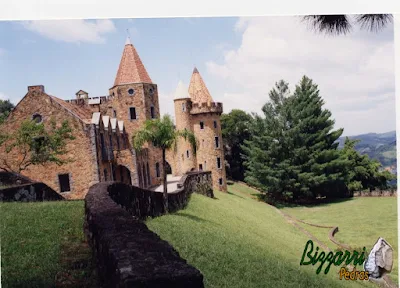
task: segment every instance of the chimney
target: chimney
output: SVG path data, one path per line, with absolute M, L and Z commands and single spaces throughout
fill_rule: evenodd
M 45 89 L 43 85 L 35 85 L 33 86 L 28 86 L 28 92 L 36 92 L 45 93 Z

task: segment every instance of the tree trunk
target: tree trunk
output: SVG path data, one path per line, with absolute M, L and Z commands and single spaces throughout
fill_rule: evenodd
M 164 204 L 164 208 L 165 214 L 168 214 L 168 200 L 167 183 L 166 165 L 166 153 L 165 149 L 162 149 L 163 170 L 163 188 Z

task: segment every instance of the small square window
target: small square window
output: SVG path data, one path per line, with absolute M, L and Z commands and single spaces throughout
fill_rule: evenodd
M 221 178 L 219 178 L 219 185 L 223 185 L 223 179 Z
M 60 188 L 60 192 L 70 192 L 70 179 L 69 174 L 62 174 L 58 175 L 59 184 Z
M 136 111 L 135 107 L 130 107 L 130 119 L 132 120 L 137 119 Z
M 217 157 L 217 168 L 220 169 L 221 167 L 221 161 L 220 157 Z
M 217 121 L 214 121 L 214 128 L 217 128 Z
M 204 129 L 204 122 L 202 121 L 200 121 L 200 129 Z

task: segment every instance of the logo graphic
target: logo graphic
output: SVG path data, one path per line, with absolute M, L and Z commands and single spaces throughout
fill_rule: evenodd
M 319 274 L 322 270 L 325 263 L 324 275 L 329 272 L 331 265 L 338 266 L 348 265 L 345 267 L 341 267 L 339 274 L 339 280 L 370 280 L 378 282 L 381 282 L 383 276 L 391 272 L 393 264 L 393 249 L 387 241 L 380 237 L 366 258 L 366 249 L 364 246 L 361 253 L 356 251 L 351 252 L 347 250 L 327 253 L 323 251 L 319 252 L 319 248 L 317 245 L 314 252 L 314 244 L 312 240 L 308 240 L 305 247 L 300 263 L 300 265 L 313 265 L 319 264 L 315 274 Z M 358 265 L 362 265 L 364 271 L 358 271 L 354 268 Z M 353 270 L 349 271 L 349 266 Z M 308 261 L 304 258 L 308 257 Z
M 370 253 L 367 259 L 364 264 L 364 268 L 369 274 L 369 279 L 378 282 L 384 281 L 381 279 L 385 275 L 391 272 L 393 267 L 393 249 L 387 241 L 380 237 L 375 244 Z

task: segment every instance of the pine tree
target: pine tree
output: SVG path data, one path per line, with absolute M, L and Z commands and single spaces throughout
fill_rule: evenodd
M 286 132 L 289 128 L 290 119 L 290 115 L 287 102 L 290 102 L 288 83 L 282 80 L 277 82 L 269 94 L 270 101 L 264 105 L 262 109 L 265 118 L 255 114 L 251 127 L 252 137 L 242 147 L 245 154 L 245 160 L 246 174 L 245 181 L 248 183 L 261 189 L 274 198 L 281 198 L 286 196 L 290 191 L 290 173 L 289 169 L 290 165 L 290 152 L 288 149 Z

